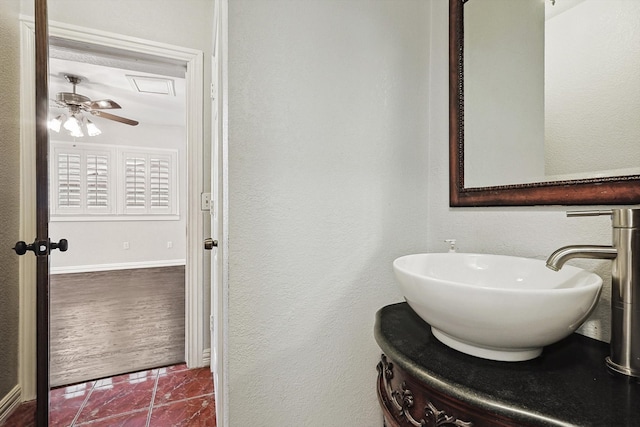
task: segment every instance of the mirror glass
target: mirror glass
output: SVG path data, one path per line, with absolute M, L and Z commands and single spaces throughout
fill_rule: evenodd
M 464 73 L 464 146 L 463 157 L 464 189 L 474 188 L 640 175 L 640 27 L 640 0 L 467 0 L 462 2 L 464 15 L 462 68 Z

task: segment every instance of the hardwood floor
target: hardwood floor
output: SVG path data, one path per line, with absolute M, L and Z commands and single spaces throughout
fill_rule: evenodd
M 185 266 L 177 266 L 100 272 L 52 275 L 50 286 L 50 387 L 72 384 L 134 371 L 184 362 L 185 294 Z

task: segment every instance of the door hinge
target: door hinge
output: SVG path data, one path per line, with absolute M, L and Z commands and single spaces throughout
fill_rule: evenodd
M 211 83 L 210 90 L 211 93 L 210 94 L 212 100 L 214 100 L 216 99 L 217 91 L 216 85 L 215 83 Z
M 212 315 L 210 315 L 210 331 L 214 332 L 214 316 Z

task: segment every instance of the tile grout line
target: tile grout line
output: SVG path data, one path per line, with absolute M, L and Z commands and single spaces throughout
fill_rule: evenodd
M 159 380 L 160 376 L 159 371 L 155 374 L 154 386 L 149 407 L 147 418 L 146 422 L 145 427 L 150 427 L 150 422 L 153 408 L 156 394 Z
M 92 425 L 106 421 L 108 421 L 124 416 L 131 416 L 147 411 L 146 409 L 139 409 L 137 410 L 133 410 L 114 414 L 106 416 L 107 417 L 96 418 L 88 420 L 76 425 L 75 427 L 83 427 Z
M 215 397 L 214 393 L 206 393 L 200 395 L 192 396 L 181 399 L 166 402 L 156 405 L 153 406 L 156 407 L 162 407 L 167 406 L 178 403 L 183 403 L 187 401 L 211 396 Z
M 98 382 L 94 381 L 92 386 L 88 393 L 71 423 L 69 427 L 71 427 L 75 426 L 78 419 L 83 409 L 85 408 L 90 396 L 93 392 L 97 383 Z

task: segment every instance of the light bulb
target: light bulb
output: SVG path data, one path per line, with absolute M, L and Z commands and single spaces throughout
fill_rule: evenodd
M 87 132 L 89 136 L 96 136 L 101 134 L 102 133 L 100 130 L 93 122 L 86 118 L 86 122 Z
M 82 128 L 77 128 L 79 129 L 75 129 L 69 133 L 73 137 L 83 137 L 84 135 L 84 134 L 81 129 Z
M 69 119 L 65 121 L 63 127 L 70 132 L 72 136 L 77 136 L 78 134 L 82 134 L 80 121 L 77 119 L 75 115 L 72 115 Z
M 59 132 L 63 121 L 67 118 L 64 114 L 62 114 L 53 119 L 51 119 L 48 123 L 48 128 L 53 131 L 58 132 Z

